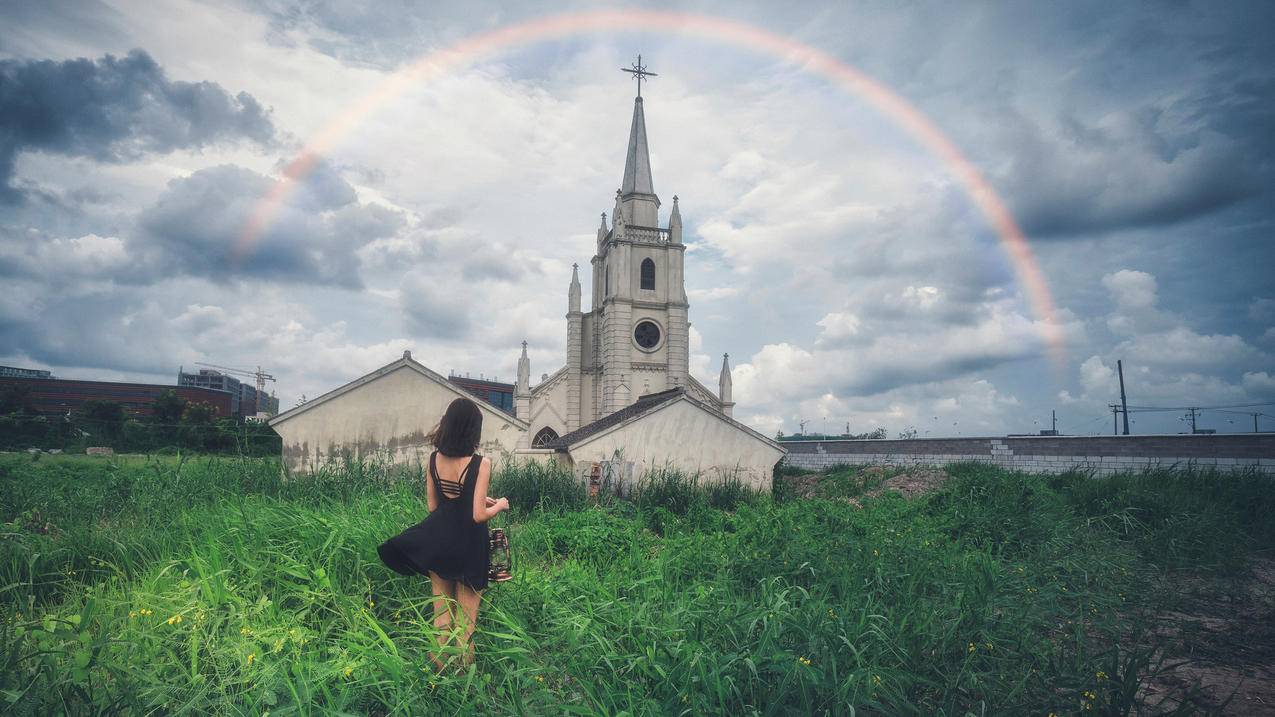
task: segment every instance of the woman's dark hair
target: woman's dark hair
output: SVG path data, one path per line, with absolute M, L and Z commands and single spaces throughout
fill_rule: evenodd
M 480 442 L 482 426 L 482 413 L 475 402 L 467 398 L 457 398 L 448 407 L 438 426 L 432 434 L 432 442 L 439 452 L 450 457 L 461 457 L 473 455 L 476 451 Z

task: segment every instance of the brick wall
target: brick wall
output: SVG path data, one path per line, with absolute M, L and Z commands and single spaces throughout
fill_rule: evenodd
M 850 440 L 786 441 L 781 444 L 788 450 L 784 464 L 803 468 L 820 469 L 839 464 L 916 465 L 937 466 L 960 461 L 981 461 L 1024 472 L 1056 472 L 1075 467 L 1089 468 L 1100 474 L 1172 465 L 1227 469 L 1249 467 L 1275 476 L 1275 433 L 1248 434 L 1116 436 L 998 437 L 895 440 Z

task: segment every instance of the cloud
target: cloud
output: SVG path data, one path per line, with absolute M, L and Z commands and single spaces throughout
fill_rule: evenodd
M 247 140 L 262 146 L 272 145 L 277 134 L 268 113 L 252 95 L 242 92 L 233 96 L 214 82 L 169 81 L 161 67 L 143 50 L 134 50 L 121 59 L 109 54 L 95 61 L 83 58 L 63 61 L 0 60 L 0 200 L 12 203 L 21 199 L 22 191 L 12 185 L 18 153 L 34 151 L 86 157 L 102 162 L 129 162 L 149 153 L 202 147 L 226 141 Z
M 1102 277 L 1102 284 L 1108 290 L 1119 307 L 1131 309 L 1153 308 L 1157 301 L 1157 284 L 1154 276 L 1145 272 L 1123 269 L 1119 271 Z
M 138 235 L 129 243 L 136 256 L 150 262 L 156 273 L 200 276 L 223 282 L 237 277 L 336 285 L 354 288 L 362 286 L 358 248 L 377 239 L 394 236 L 404 225 L 400 213 L 380 205 L 359 203 L 354 189 L 330 166 L 322 162 L 281 205 L 256 242 L 242 257 L 235 252 L 243 229 L 278 180 L 235 165 L 214 166 L 170 182 L 166 191 L 138 217 Z
M 1174 128 L 1168 117 L 1172 110 L 1154 105 L 1111 113 L 1093 122 L 1068 113 L 1052 121 L 1022 117 L 1004 156 L 1010 158 L 1011 167 L 998 183 L 1009 188 L 1015 215 L 1031 237 L 1073 236 L 1125 228 L 1163 226 L 1212 213 L 1261 194 L 1264 187 L 1259 165 L 1250 162 L 1244 145 L 1205 127 Z
M 1248 315 L 1250 319 L 1257 322 L 1270 323 L 1275 322 L 1275 299 L 1265 298 L 1260 298 L 1253 301 L 1248 308 Z
M 1245 390 L 1252 392 L 1255 396 L 1268 397 L 1275 396 L 1275 376 L 1265 371 L 1258 372 L 1245 372 L 1242 378 L 1242 384 Z
M 425 338 L 444 339 L 458 339 L 468 334 L 471 327 L 470 311 L 473 304 L 462 296 L 458 296 L 448 291 L 444 282 L 437 277 L 429 277 L 413 272 L 406 276 L 399 289 L 400 302 L 409 335 Z

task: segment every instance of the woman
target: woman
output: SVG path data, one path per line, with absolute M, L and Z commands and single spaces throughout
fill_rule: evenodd
M 481 593 L 488 583 L 489 550 L 487 521 L 510 507 L 507 498 L 492 499 L 487 496 L 491 466 L 490 459 L 475 454 L 481 435 L 482 413 L 471 399 L 458 398 L 449 405 L 431 441 L 437 449 L 430 454 L 427 482 L 427 502 L 430 513 L 424 520 L 380 545 L 377 552 L 387 566 L 402 574 L 429 574 L 434 600 L 434 623 L 439 632 L 439 653 L 445 649 L 454 627 L 459 624 L 458 644 L 466 664 L 473 660 L 473 650 L 470 641 L 475 626 Z M 430 657 L 440 669 L 444 666 L 436 653 Z

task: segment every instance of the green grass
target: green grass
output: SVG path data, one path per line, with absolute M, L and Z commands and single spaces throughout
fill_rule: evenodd
M 939 492 L 910 502 L 891 494 L 863 500 L 863 510 L 839 499 L 773 501 L 734 484 L 711 486 L 667 470 L 642 479 L 630 500 L 590 505 L 582 488 L 561 470 L 528 465 L 495 475 L 492 492 L 509 496 L 516 510 L 496 520 L 511 528 L 517 578 L 484 594 L 476 664 L 460 674 L 437 675 L 426 657 L 432 636 L 428 582 L 393 575 L 377 560 L 375 545 L 424 515 L 421 471 L 352 464 L 305 479 L 283 479 L 276 461 L 263 459 L 106 459 L 0 456 L 0 705 L 10 714 L 453 714 L 850 714 L 1125 714 L 1150 660 L 1146 618 L 1170 603 L 1173 571 L 1234 574 L 1246 555 L 1275 547 L 1275 484 L 1255 474 L 1152 473 L 1097 480 L 1080 474 L 1029 477 L 975 464 L 950 466 L 952 477 Z M 847 493 L 866 488 L 845 468 L 828 483 Z

